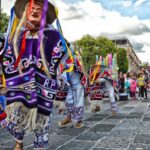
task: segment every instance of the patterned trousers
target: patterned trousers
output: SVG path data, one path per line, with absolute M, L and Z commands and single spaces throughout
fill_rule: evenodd
M 81 87 L 75 88 L 70 87 L 69 86 L 67 95 L 66 99 L 67 115 L 71 115 L 72 120 L 76 122 L 81 121 L 83 120 L 84 104 L 84 87 L 80 86 Z
M 22 143 L 25 133 L 34 132 L 34 149 L 40 149 L 40 148 L 44 149 L 48 148 L 49 132 L 50 121 L 50 117 L 37 113 L 37 109 L 36 108 L 32 109 L 30 109 L 26 107 L 20 102 L 15 102 L 15 103 L 8 105 L 6 109 L 7 117 L 6 119 L 1 122 L 1 125 L 6 128 L 17 142 Z

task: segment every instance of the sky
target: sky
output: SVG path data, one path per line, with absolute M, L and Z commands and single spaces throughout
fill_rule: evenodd
M 125 37 L 129 39 L 136 53 L 140 60 L 144 62 L 146 61 L 150 63 L 150 10 L 149 12 L 150 4 L 150 0 L 54 0 L 49 0 L 52 2 L 58 7 L 60 20 L 64 35 L 69 41 L 74 41 L 80 39 L 84 35 L 89 34 L 95 37 L 100 35 L 108 37 L 108 38 Z M 9 14 L 9 10 L 13 5 L 15 0 L 2 0 L 2 5 L 3 11 Z

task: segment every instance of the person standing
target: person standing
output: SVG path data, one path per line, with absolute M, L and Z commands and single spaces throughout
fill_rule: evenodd
M 60 36 L 60 32 L 53 28 L 51 24 L 55 21 L 56 17 L 56 13 L 55 8 L 48 0 L 35 0 L 31 1 L 27 0 L 16 0 L 14 7 L 14 9 L 16 16 L 19 20 L 19 24 L 17 26 L 13 36 L 9 41 L 8 45 L 4 52 L 3 57 L 3 69 L 6 80 L 7 94 L 6 92 L 7 105 L 6 110 L 7 118 L 1 122 L 2 127 L 7 129 L 12 135 L 16 142 L 14 150 L 23 150 L 23 144 L 24 134 L 33 131 L 34 133 L 34 149 L 38 149 L 42 150 L 48 148 L 49 142 L 50 116 L 52 112 L 53 103 L 56 93 L 58 85 L 57 84 L 57 71 L 60 62 L 65 53 L 63 46 L 62 38 Z
M 144 96 L 146 100 L 147 98 L 147 89 L 149 81 L 148 73 L 145 71 L 144 72 L 144 78 L 145 82 L 144 91 Z
M 120 72 L 118 81 L 119 83 L 119 93 L 124 93 L 125 81 L 124 77 L 122 73 L 123 72 Z
M 137 83 L 135 75 L 134 74 L 130 82 L 130 89 L 131 95 L 131 99 L 135 100 L 136 96 L 136 93 Z
M 143 99 L 142 100 L 144 99 L 144 89 L 145 83 L 144 74 L 143 73 L 139 73 L 138 77 L 138 81 L 139 93 L 139 99 Z M 141 97 L 142 98 L 140 98 L 140 97 Z
M 75 61 L 73 65 L 71 61 L 69 58 L 65 61 L 61 63 L 65 64 L 64 65 L 64 70 L 62 74 L 60 75 L 60 79 L 63 80 L 63 81 L 67 87 L 68 91 L 67 92 L 66 100 L 65 101 L 66 111 L 64 119 L 58 122 L 58 125 L 62 127 L 63 126 L 65 126 L 73 122 L 74 124 L 75 122 L 75 128 L 82 128 L 83 126 L 83 122 L 84 104 L 84 86 L 86 82 L 86 77 L 83 71 L 83 67 L 81 63 L 81 61 L 79 61 L 80 55 L 81 54 L 78 54 L 75 59 Z M 67 70 L 68 66 L 71 66 L 74 65 L 74 70 L 70 73 L 67 73 Z
M 125 81 L 125 86 L 126 92 L 128 95 L 129 100 L 131 98 L 130 89 L 131 80 L 130 73 L 127 73 L 127 75 Z

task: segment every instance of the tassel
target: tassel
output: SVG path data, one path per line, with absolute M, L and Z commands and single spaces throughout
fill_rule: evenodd
M 16 68 L 17 68 L 22 56 L 25 51 L 26 45 L 26 32 L 25 30 L 22 42 L 20 54 L 19 55 L 14 66 L 16 70 Z
M 26 32 L 25 30 L 23 37 L 21 48 L 21 50 L 18 57 L 14 66 L 15 70 L 17 68 L 22 56 L 25 51 L 26 45 Z M 15 31 L 17 25 L 19 21 L 18 18 L 15 18 L 13 27 L 12 32 L 11 39 Z M 33 5 L 34 1 L 32 0 L 30 0 L 29 6 L 29 10 L 27 14 L 28 16 L 31 11 L 31 9 Z M 19 73 L 21 71 L 19 68 Z
M 6 87 L 6 81 L 3 73 L 2 78 L 3 83 L 2 81 L 3 84 L 3 87 Z
M 8 43 L 9 37 L 9 35 L 11 31 L 14 19 L 15 14 L 14 11 L 14 7 L 12 7 L 10 13 L 10 18 L 7 30 L 7 32 L 6 36 L 7 34 L 4 48 L 4 50 L 7 50 L 8 46 L 9 41 Z
M 16 17 L 15 16 L 13 23 L 11 32 L 9 38 L 9 42 L 13 40 L 12 39 L 16 30 L 17 26 L 19 22 L 19 19 Z

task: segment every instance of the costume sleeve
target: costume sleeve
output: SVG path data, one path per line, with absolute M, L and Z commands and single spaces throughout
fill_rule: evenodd
M 45 57 L 46 59 L 49 64 L 49 70 L 52 75 L 57 76 L 57 75 L 59 72 L 59 65 L 61 62 L 64 56 L 65 52 L 60 36 L 59 32 L 55 29 L 50 26 L 49 27 L 46 31 L 45 29 L 45 38 L 44 36 L 45 41 L 44 41 Z

